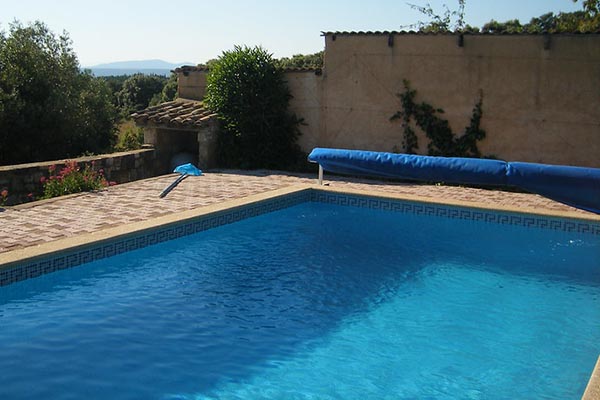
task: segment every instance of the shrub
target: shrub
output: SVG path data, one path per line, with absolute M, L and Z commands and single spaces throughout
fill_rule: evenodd
M 144 132 L 142 128 L 136 126 L 133 121 L 129 120 L 120 124 L 117 138 L 117 142 L 115 146 L 115 151 L 122 151 L 135 150 L 141 148 L 144 140 Z
M 287 111 L 291 94 L 285 83 L 282 70 L 277 68 L 271 55 L 260 47 L 249 48 L 236 46 L 233 51 L 226 51 L 211 67 L 207 77 L 206 106 L 218 114 L 221 124 L 218 139 L 218 161 L 221 166 L 248 169 L 260 168 L 293 169 L 303 155 L 296 142 L 300 133 L 298 129 L 301 120 Z
M 127 117 L 134 112 L 142 110 L 149 106 L 152 100 L 155 95 L 160 95 L 167 81 L 167 77 L 156 75 L 147 75 L 140 73 L 133 75 L 124 81 L 121 89 L 116 95 L 122 118 Z
M 8 190 L 4 188 L 1 192 L 0 190 L 0 207 L 5 205 L 7 201 L 8 195 L 9 194 Z
M 164 85 L 161 92 L 154 95 L 150 101 L 149 106 L 157 105 L 161 103 L 175 100 L 178 96 L 178 87 L 177 74 L 172 73 Z
M 41 181 L 44 187 L 44 193 L 43 198 L 50 198 L 59 196 L 87 191 L 97 190 L 110 185 L 103 175 L 103 170 L 95 171 L 93 165 L 86 164 L 82 170 L 76 161 L 67 161 L 64 166 L 60 171 L 56 172 L 56 166 L 49 167 L 49 178 L 42 177 Z M 110 184 L 114 184 L 112 181 Z

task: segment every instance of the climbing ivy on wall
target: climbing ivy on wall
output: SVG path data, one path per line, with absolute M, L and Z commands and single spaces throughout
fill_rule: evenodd
M 481 153 L 477 146 L 477 142 L 483 139 L 487 135 L 480 125 L 482 114 L 482 94 L 480 94 L 479 101 L 475 104 L 469 124 L 462 135 L 456 136 L 452 131 L 448 121 L 438 116 L 444 113 L 443 109 L 436 108 L 424 102 L 415 103 L 416 90 L 411 89 L 408 80 L 403 80 L 404 92 L 397 94 L 401 102 L 402 110 L 396 112 L 390 119 L 402 121 L 403 137 L 402 145 L 404 153 L 414 154 L 418 146 L 418 139 L 412 127 L 412 122 L 421 129 L 429 140 L 427 147 L 428 155 L 437 156 L 460 157 L 481 157 Z

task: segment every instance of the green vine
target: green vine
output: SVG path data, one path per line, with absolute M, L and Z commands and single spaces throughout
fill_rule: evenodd
M 435 156 L 462 157 L 481 157 L 481 153 L 477 146 L 477 142 L 485 137 L 486 133 L 480 126 L 482 115 L 482 94 L 473 109 L 469 125 L 465 129 L 464 134 L 458 137 L 453 133 L 447 120 L 440 118 L 439 115 L 444 113 L 443 109 L 437 109 L 424 102 L 419 104 L 415 103 L 416 90 L 411 89 L 408 80 L 403 80 L 405 91 L 398 94 L 403 109 L 395 113 L 390 120 L 402 120 L 403 136 L 402 146 L 404 153 L 415 154 L 418 144 L 418 139 L 411 125 L 412 120 L 422 130 L 430 141 L 427 146 L 428 155 Z

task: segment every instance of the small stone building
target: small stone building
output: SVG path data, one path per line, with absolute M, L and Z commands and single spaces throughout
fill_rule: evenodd
M 156 169 L 161 173 L 171 172 L 176 165 L 191 162 L 202 169 L 215 167 L 215 150 L 218 125 L 216 115 L 203 106 L 202 100 L 204 96 L 206 85 L 206 69 L 201 67 L 192 67 L 186 66 L 175 70 L 178 76 L 178 99 L 147 108 L 132 115 L 137 125 L 144 128 L 144 143 L 154 147 L 158 164 Z

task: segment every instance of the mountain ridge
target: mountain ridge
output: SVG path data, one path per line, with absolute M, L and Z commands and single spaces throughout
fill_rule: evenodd
M 149 60 L 130 60 L 113 62 L 107 63 L 103 63 L 91 66 L 86 66 L 85 69 L 174 69 L 180 67 L 184 65 L 196 65 L 193 63 L 188 62 L 176 63 L 170 63 L 166 61 L 158 59 L 153 59 Z

